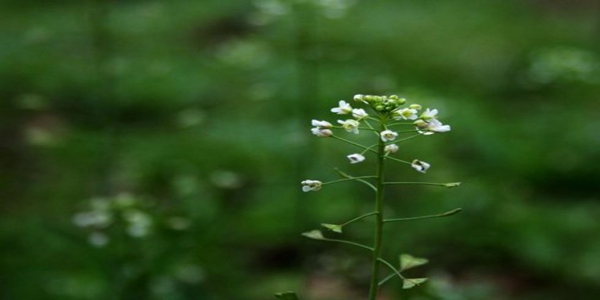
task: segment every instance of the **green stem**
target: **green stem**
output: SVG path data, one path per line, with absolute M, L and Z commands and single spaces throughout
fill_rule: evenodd
M 384 152 L 385 142 L 379 139 L 378 146 L 378 160 L 377 169 L 376 192 L 376 202 L 375 207 L 376 221 L 374 242 L 372 264 L 372 278 L 370 286 L 369 300 L 376 300 L 377 298 L 379 287 L 379 280 L 378 280 L 382 250 L 383 227 L 384 223 L 383 214 L 384 190 L 384 184 L 385 180 L 384 178 L 385 156 Z M 386 120 L 382 120 L 381 123 L 382 131 L 385 130 L 385 126 Z
M 358 147 L 366 150 L 377 154 L 377 151 L 373 150 L 368 147 L 362 145 L 345 139 L 337 136 L 336 135 L 332 135 L 331 137 L 347 143 Z
M 377 214 L 377 212 L 372 212 L 360 216 L 350 220 L 342 224 L 339 225 L 341 226 L 345 226 L 350 224 L 354 222 L 362 219 L 372 215 Z
M 382 286 L 384 284 L 392 278 L 398 275 L 397 274 L 393 273 L 389 275 L 385 278 L 381 280 L 378 284 L 380 286 Z
M 402 142 L 407 140 L 423 135 L 421 134 L 415 134 L 417 135 L 410 136 L 406 138 L 402 139 L 396 141 L 396 143 Z
M 364 179 L 373 178 L 377 178 L 374 176 L 361 176 L 355 177 L 349 176 L 343 179 L 339 179 L 326 182 L 323 182 L 322 185 L 330 184 L 335 183 L 347 181 L 353 180 Z
M 376 187 L 367 181 L 362 179 L 363 178 L 377 178 L 377 176 L 366 176 L 354 177 L 350 175 L 343 172 L 336 168 L 335 171 L 339 173 L 342 176 L 348 179 L 349 180 L 355 180 L 365 184 L 370 187 L 373 191 L 376 191 L 377 189 Z
M 385 219 L 384 222 L 389 222 L 406 221 L 423 219 L 436 218 L 451 216 L 458 213 L 462 210 L 462 208 L 458 208 L 444 213 L 432 215 L 423 216 L 406 218 Z
M 407 279 L 403 276 L 402 276 L 400 272 L 390 263 L 383 259 L 379 258 L 378 260 L 384 264 L 391 269 L 394 272 L 394 276 L 395 275 L 402 279 Z
M 410 162 L 395 158 L 396 157 L 386 156 L 386 158 L 392 160 L 406 164 L 411 165 L 413 164 Z
M 410 122 L 396 122 L 394 123 L 388 124 L 388 127 L 390 127 L 398 125 L 413 125 L 414 127 L 414 123 Z
M 430 185 L 435 186 L 448 187 L 449 183 L 441 183 L 423 182 L 386 182 L 383 184 L 388 185 L 400 185 L 404 184 L 413 185 Z M 454 183 L 452 183 L 449 184 L 453 184 Z
M 342 243 L 355 246 L 358 247 L 371 251 L 375 250 L 374 249 L 368 246 L 353 242 L 344 240 L 324 238 L 320 240 L 325 241 Z

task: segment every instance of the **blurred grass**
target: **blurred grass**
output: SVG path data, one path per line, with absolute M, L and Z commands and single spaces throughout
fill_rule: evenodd
M 427 181 L 463 181 L 460 189 L 396 188 L 389 193 L 388 207 L 397 216 L 438 213 L 460 206 L 465 210 L 453 218 L 405 224 L 389 231 L 389 257 L 400 251 L 430 258 L 432 283 L 422 290 L 401 295 L 407 299 L 594 299 L 599 295 L 600 263 L 598 186 L 599 124 L 597 116 L 600 72 L 598 6 L 594 1 L 580 1 L 566 8 L 554 1 L 345 1 L 347 8 L 296 3 L 276 15 L 278 2 L 214 1 L 28 1 L 3 1 L 0 22 L 0 133 L 0 195 L 2 199 L 0 223 L 1 299 L 265 299 L 277 291 L 296 290 L 306 299 L 359 299 L 364 293 L 365 261 L 357 250 L 305 241 L 298 235 L 324 222 L 340 222 L 370 209 L 369 192 L 350 184 L 328 187 L 317 194 L 300 194 L 299 181 L 305 178 L 335 178 L 334 166 L 358 175 L 370 171 L 345 163 L 346 146 L 311 138 L 307 122 L 312 118 L 333 120 L 327 109 L 357 93 L 398 93 L 424 106 L 439 108 L 453 132 L 409 143 L 401 149 L 402 157 L 423 159 L 433 165 Z M 88 209 L 90 197 L 112 197 L 126 191 L 141 199 L 157 224 L 153 234 L 137 240 L 114 228 L 109 245 L 98 249 L 88 243 L 88 232 L 72 224 L 73 214 Z M 167 228 L 171 216 L 187 218 L 193 224 L 183 232 Z M 418 180 L 422 175 L 398 165 L 388 176 Z M 574 63 L 563 66 L 547 59 L 558 54 L 558 62 L 574 61 L 563 53 L 575 53 L 591 71 Z M 356 225 L 348 230 L 349 236 L 367 239 L 371 231 Z M 393 299 L 402 293 L 391 285 L 386 291 Z

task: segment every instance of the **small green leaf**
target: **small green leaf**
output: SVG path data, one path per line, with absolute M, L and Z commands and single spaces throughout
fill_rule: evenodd
M 413 287 L 418 286 L 428 280 L 428 278 L 407 278 L 403 280 L 403 289 L 409 289 Z
M 286 300 L 300 300 L 294 292 L 282 292 L 284 293 L 279 293 L 275 294 L 275 296 L 277 299 Z
M 325 239 L 321 231 L 319 230 L 313 230 L 308 232 L 302 233 L 302 235 L 308 238 L 318 240 L 323 240 Z
M 400 257 L 400 271 L 402 271 L 419 266 L 429 263 L 427 259 L 423 258 L 414 257 L 408 254 L 401 254 Z
M 461 185 L 461 182 L 451 182 L 453 183 L 448 183 L 444 184 L 444 186 L 450 188 L 457 187 Z
M 331 224 L 322 223 L 321 225 L 326 228 L 334 232 L 341 233 L 342 233 L 342 227 L 341 225 Z

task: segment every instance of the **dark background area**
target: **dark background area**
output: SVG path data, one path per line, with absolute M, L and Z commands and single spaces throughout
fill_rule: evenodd
M 339 223 L 371 210 L 371 195 L 364 186 L 348 183 L 328 186 L 318 193 L 301 193 L 299 181 L 306 179 L 336 180 L 335 166 L 357 175 L 373 171 L 368 165 L 347 165 L 348 147 L 329 139 L 318 139 L 310 134 L 310 119 L 337 120 L 328 109 L 356 94 L 396 94 L 427 107 L 438 108 L 453 131 L 404 144 L 399 155 L 408 159 L 417 157 L 432 164 L 426 176 L 402 165 L 390 167 L 388 176 L 403 181 L 464 182 L 460 188 L 395 187 L 388 192 L 387 211 L 398 217 L 438 213 L 462 206 L 463 212 L 453 217 L 407 223 L 387 228 L 386 255 L 393 258 L 400 252 L 430 258 L 430 264 L 410 274 L 432 278 L 426 286 L 402 293 L 398 281 L 384 287 L 382 299 L 598 299 L 600 295 L 600 210 L 598 181 L 600 177 L 600 4 L 596 1 L 500 1 L 268 0 L 246 1 L 135 0 L 123 1 L 0 1 L 0 299 L 205 299 L 226 300 L 271 299 L 274 292 L 294 290 L 308 300 L 348 300 L 365 298 L 370 268 L 368 255 L 343 245 L 319 243 L 299 236 L 323 223 Z M 346 238 L 370 242 L 371 224 L 366 220 L 345 230 Z

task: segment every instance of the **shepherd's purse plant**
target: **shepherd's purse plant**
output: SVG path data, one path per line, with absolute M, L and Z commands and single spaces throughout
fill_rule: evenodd
M 301 183 L 303 192 L 317 192 L 327 185 L 347 181 L 353 181 L 363 184 L 374 192 L 374 206 L 373 210 L 343 223 L 336 224 L 322 223 L 322 227 L 336 235 L 343 234 L 343 228 L 360 220 L 370 217 L 375 219 L 373 245 L 366 245 L 343 239 L 326 237 L 320 229 L 302 233 L 305 237 L 316 240 L 341 243 L 364 249 L 370 253 L 372 266 L 370 287 L 368 300 L 376 300 L 381 286 L 395 277 L 400 278 L 403 289 L 410 289 L 425 282 L 428 278 L 410 278 L 404 275 L 403 271 L 428 263 L 427 259 L 412 256 L 408 254 L 400 254 L 397 266 L 382 256 L 384 243 L 383 238 L 384 226 L 399 222 L 450 216 L 460 212 L 460 208 L 443 213 L 405 218 L 387 217 L 384 212 L 385 192 L 387 185 L 429 185 L 450 188 L 459 186 L 460 182 L 441 183 L 427 182 L 392 181 L 385 178 L 385 170 L 389 162 L 407 165 L 421 173 L 426 173 L 432 165 L 419 159 L 404 160 L 395 156 L 402 148 L 399 144 L 421 136 L 429 136 L 450 131 L 451 127 L 442 123 L 438 118 L 438 109 L 424 109 L 418 104 L 407 104 L 406 100 L 395 95 L 387 96 L 363 95 L 354 95 L 355 104 L 350 104 L 343 100 L 339 102 L 337 107 L 332 108 L 331 112 L 337 114 L 341 119 L 334 123 L 324 120 L 311 120 L 311 133 L 318 137 L 337 140 L 352 146 L 357 152 L 348 154 L 347 158 L 350 164 L 361 164 L 373 161 L 376 165 L 376 174 L 365 176 L 355 176 L 336 169 L 341 178 L 326 182 L 314 179 L 304 179 Z M 365 133 L 372 136 L 373 144 L 365 145 L 343 137 L 337 133 L 345 131 L 357 135 Z M 276 294 L 277 299 L 297 299 L 294 292 Z M 383 268 L 389 269 L 389 275 L 379 278 Z

